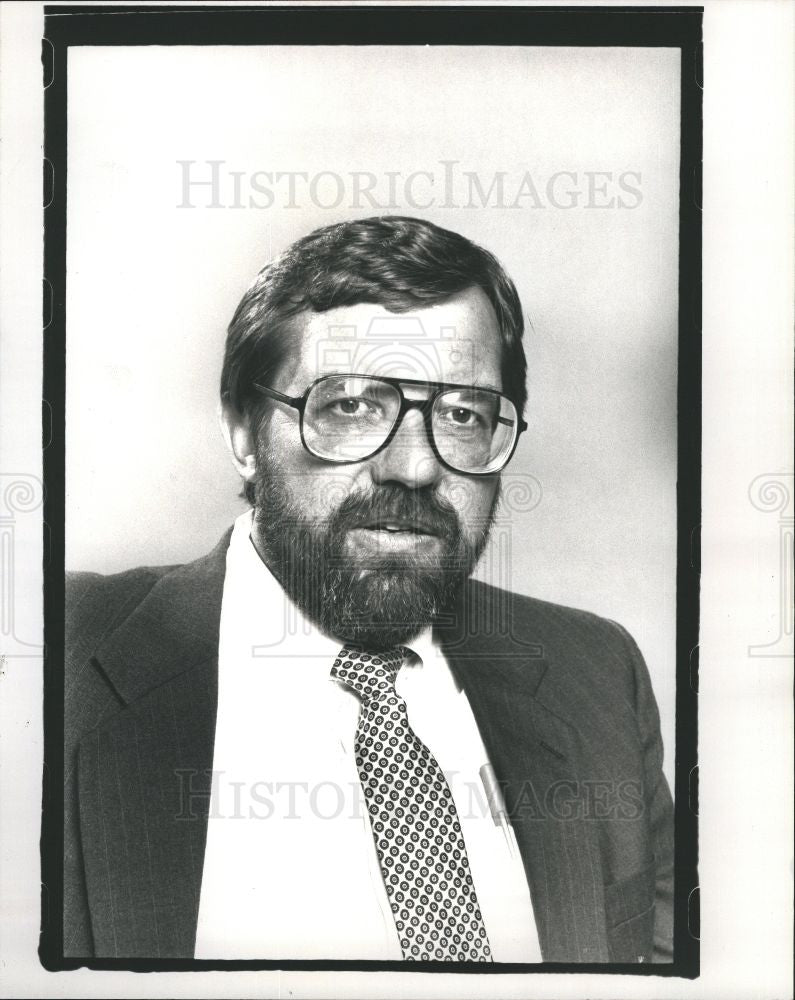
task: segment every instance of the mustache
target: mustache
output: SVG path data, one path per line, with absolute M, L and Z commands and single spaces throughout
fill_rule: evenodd
M 335 531 L 343 531 L 354 528 L 392 523 L 398 523 L 410 526 L 421 532 L 436 535 L 451 542 L 457 542 L 461 535 L 461 527 L 457 512 L 449 501 L 437 495 L 432 488 L 410 489 L 399 484 L 389 484 L 373 490 L 361 491 L 349 495 L 340 504 L 332 519 L 332 526 Z

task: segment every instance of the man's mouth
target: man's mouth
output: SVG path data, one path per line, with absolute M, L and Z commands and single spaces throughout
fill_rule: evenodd
M 433 529 L 430 524 L 419 520 L 393 519 L 376 520 L 352 525 L 347 535 L 353 548 L 364 553 L 380 554 L 389 553 L 419 553 L 437 549 L 443 543 L 438 531 Z
M 377 532 L 400 533 L 411 533 L 419 535 L 435 535 L 439 534 L 428 525 L 422 522 L 398 519 L 392 520 L 375 521 L 357 526 L 365 530 Z

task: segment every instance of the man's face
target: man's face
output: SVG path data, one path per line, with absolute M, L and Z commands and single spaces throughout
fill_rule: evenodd
M 408 410 L 387 448 L 362 461 L 335 465 L 311 455 L 301 443 L 297 410 L 273 401 L 256 439 L 256 498 L 255 545 L 291 598 L 325 631 L 341 639 L 376 648 L 407 642 L 443 612 L 472 570 L 485 545 L 497 500 L 499 477 L 462 475 L 443 466 L 433 453 L 420 410 Z M 270 386 L 287 395 L 300 396 L 318 377 L 341 372 L 501 388 L 499 331 L 493 309 L 480 289 L 473 288 L 442 304 L 398 315 L 376 304 L 360 304 L 300 316 L 293 322 L 302 329 L 297 351 Z M 427 398 L 428 388 L 407 386 L 402 389 L 409 400 Z

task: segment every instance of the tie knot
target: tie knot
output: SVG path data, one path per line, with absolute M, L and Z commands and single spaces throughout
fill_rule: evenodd
M 369 652 L 357 646 L 345 646 L 340 651 L 331 669 L 331 676 L 341 681 L 359 694 L 363 701 L 377 700 L 394 694 L 396 677 L 409 651 L 405 646 L 399 646 L 380 652 Z

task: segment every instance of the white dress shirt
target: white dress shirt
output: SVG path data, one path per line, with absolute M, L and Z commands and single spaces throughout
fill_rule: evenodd
M 319 632 L 293 604 L 257 554 L 250 537 L 251 511 L 237 518 L 227 555 L 219 640 L 219 685 L 211 799 L 195 951 L 195 958 L 233 958 L 401 960 L 402 954 L 381 873 L 352 749 L 360 705 L 357 695 L 329 675 L 342 643 Z M 541 962 L 531 900 L 521 859 L 489 812 L 479 772 L 488 759 L 470 708 L 430 630 L 410 644 L 417 657 L 400 669 L 395 688 L 405 701 L 412 729 L 431 750 L 447 778 L 459 816 L 476 891 L 495 962 Z

